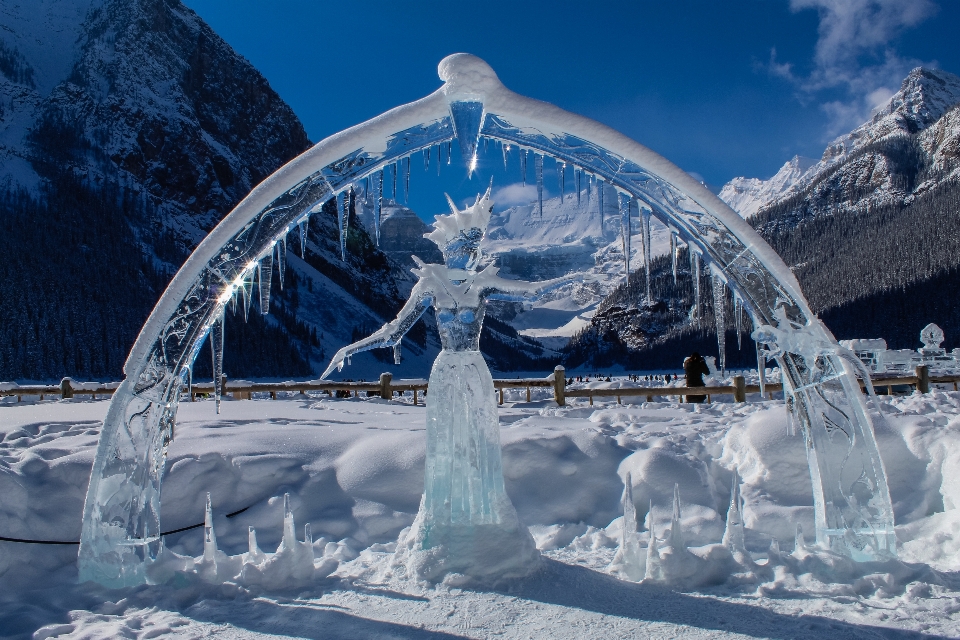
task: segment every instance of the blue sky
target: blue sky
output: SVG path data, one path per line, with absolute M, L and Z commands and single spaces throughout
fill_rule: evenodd
M 438 88 L 437 63 L 448 54 L 465 50 L 489 62 L 508 88 L 606 123 L 655 150 L 716 189 L 734 176 L 769 177 L 794 154 L 818 158 L 829 140 L 864 121 L 872 108 L 889 96 L 912 67 L 924 64 L 960 74 L 956 29 L 960 22 L 960 2 L 949 0 L 720 0 L 545 2 L 485 0 L 481 2 L 400 1 L 334 2 L 311 0 L 183 0 L 240 53 L 252 62 L 301 118 L 313 142 L 400 105 L 421 97 Z M 413 173 L 410 203 L 425 218 L 444 210 L 443 189 L 461 201 L 480 189 L 491 174 L 502 187 L 519 179 L 516 169 L 504 175 L 501 160 L 489 157 L 470 182 L 459 168 L 437 179 L 434 174 Z

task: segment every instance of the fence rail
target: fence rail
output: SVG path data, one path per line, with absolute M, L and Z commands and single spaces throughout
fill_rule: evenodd
M 656 397 L 678 396 L 683 403 L 690 397 L 704 398 L 709 403 L 714 396 L 732 395 L 735 402 L 745 402 L 747 394 L 760 392 L 759 385 L 746 385 L 743 376 L 734 376 L 732 386 L 673 387 L 568 388 L 564 368 L 557 366 L 554 373 L 543 378 L 497 379 L 493 381 L 498 392 L 500 405 L 504 403 L 504 389 L 526 388 L 526 402 L 531 402 L 531 388 L 551 388 L 556 403 L 562 407 L 568 397 L 587 398 L 592 406 L 594 397 L 616 397 L 619 404 L 624 397 L 643 396 L 650 402 Z M 326 392 L 329 396 L 340 391 L 357 397 L 362 392 L 389 400 L 397 392 L 413 391 L 414 404 L 418 404 L 421 392 L 426 395 L 428 384 L 426 380 L 401 380 L 394 382 L 390 373 L 382 373 L 378 382 L 292 381 L 279 383 L 231 382 L 223 377 L 221 393 L 230 394 L 237 399 L 250 399 L 253 393 L 269 393 L 274 400 L 278 392 Z M 79 395 L 104 396 L 112 395 L 119 383 L 77 383 L 65 377 L 59 385 L 25 385 L 7 384 L 0 388 L 0 396 L 17 396 L 18 403 L 25 396 L 72 398 Z M 916 367 L 916 376 L 870 378 L 874 388 L 886 388 L 888 394 L 892 394 L 893 386 L 911 386 L 923 393 L 928 393 L 932 384 L 953 384 L 953 390 L 958 390 L 959 375 L 930 375 L 926 364 Z M 206 382 L 193 384 L 190 390 L 190 400 L 194 401 L 198 394 L 214 394 L 214 383 Z M 765 384 L 764 390 L 771 399 L 774 393 L 783 391 L 782 383 Z M 861 387 L 865 389 L 865 380 L 859 380 Z

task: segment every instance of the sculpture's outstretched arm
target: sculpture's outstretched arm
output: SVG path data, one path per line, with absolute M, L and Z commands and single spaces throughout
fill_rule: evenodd
M 344 361 L 354 354 L 381 347 L 391 347 L 398 343 L 403 336 L 416 322 L 430 306 L 434 294 L 422 280 L 414 286 L 410 298 L 393 321 L 387 323 L 377 331 L 368 337 L 342 348 L 335 354 L 327 368 L 320 378 L 324 379 L 336 368 L 342 368 Z
M 502 278 L 497 275 L 484 280 L 484 299 L 521 301 L 539 298 L 549 292 L 571 282 L 581 282 L 594 280 L 591 276 L 582 274 L 575 274 L 544 281 L 532 282 Z

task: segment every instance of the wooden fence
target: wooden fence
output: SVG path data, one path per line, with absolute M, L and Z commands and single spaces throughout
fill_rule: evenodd
M 745 402 L 747 394 L 760 392 L 759 385 L 746 385 L 744 376 L 733 376 L 733 386 L 694 387 L 634 386 L 615 388 L 572 388 L 567 385 L 564 367 L 557 366 L 554 373 L 542 378 L 510 379 L 495 379 L 494 386 L 498 391 L 500 405 L 504 403 L 504 388 L 526 388 L 526 402 L 531 400 L 531 388 L 552 388 L 554 401 L 561 406 L 566 405 L 566 398 L 587 398 L 592 406 L 594 397 L 616 397 L 619 404 L 624 397 L 643 396 L 651 403 L 655 397 L 678 397 L 681 403 L 691 396 L 704 398 L 709 403 L 714 396 L 732 395 L 734 402 Z M 222 394 L 232 394 L 235 399 L 250 399 L 253 393 L 269 393 L 274 400 L 279 392 L 324 392 L 331 396 L 338 392 L 356 396 L 363 392 L 389 400 L 397 392 L 413 391 L 413 404 L 418 404 L 421 393 L 426 395 L 428 387 L 427 380 L 402 380 L 394 382 L 390 373 L 383 373 L 377 382 L 294 381 L 278 383 L 231 383 L 224 377 L 222 381 Z M 107 383 L 100 386 L 82 382 L 78 387 L 70 378 L 64 378 L 59 385 L 8 385 L 0 390 L 0 396 L 16 396 L 19 401 L 25 396 L 72 398 L 79 395 L 103 396 L 112 395 L 119 383 Z M 911 386 L 923 393 L 929 392 L 931 384 L 952 384 L 957 391 L 960 375 L 931 376 L 926 365 L 917 366 L 914 376 L 872 378 L 873 387 L 892 393 L 894 386 Z M 213 382 L 193 384 L 190 390 L 190 401 L 198 395 L 215 393 Z M 783 388 L 779 383 L 765 384 L 764 390 L 772 400 L 774 393 L 782 392 Z M 865 387 L 864 381 L 860 380 L 861 387 Z

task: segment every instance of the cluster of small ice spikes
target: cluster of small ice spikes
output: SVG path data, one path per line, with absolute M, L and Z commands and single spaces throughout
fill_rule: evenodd
M 310 523 L 304 524 L 304 541 L 297 540 L 289 493 L 284 495 L 283 533 L 281 542 L 275 553 L 265 553 L 259 548 L 254 527 L 250 526 L 248 532 L 248 552 L 229 556 L 218 548 L 213 522 L 213 513 L 211 495 L 207 493 L 204 529 L 204 547 L 202 556 L 198 558 L 183 556 L 164 548 L 149 570 L 150 582 L 163 583 L 193 576 L 205 582 L 216 584 L 230 582 L 243 585 L 257 585 L 267 589 L 284 589 L 305 586 L 319 579 L 329 576 L 339 565 L 338 559 L 324 555 L 318 561 L 315 556 Z
M 653 524 L 653 505 L 651 500 L 649 510 L 650 523 L 646 553 L 641 552 L 637 527 L 636 507 L 633 501 L 632 478 L 629 471 L 624 478 L 623 517 L 620 542 L 615 556 L 607 570 L 622 579 L 633 581 L 679 583 L 698 575 L 702 576 L 714 573 L 707 565 L 726 566 L 728 572 L 756 573 L 763 568 L 754 563 L 744 545 L 743 503 L 740 491 L 740 479 L 738 473 L 734 473 L 725 529 L 721 543 L 712 547 L 705 557 L 691 553 L 686 547 L 681 528 L 681 511 L 679 485 L 675 484 L 671 526 L 664 539 L 657 539 Z M 766 568 L 771 567 L 781 560 L 778 541 L 773 538 Z M 802 530 L 798 527 L 796 553 L 806 553 Z

